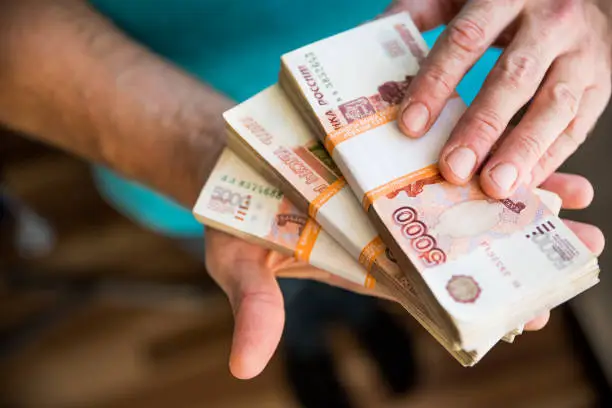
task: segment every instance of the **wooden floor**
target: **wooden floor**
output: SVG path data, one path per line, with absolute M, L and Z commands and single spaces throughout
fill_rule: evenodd
M 288 408 L 297 407 L 286 387 L 282 362 L 276 357 L 260 378 L 246 382 L 233 379 L 226 368 L 232 327 L 231 312 L 222 294 L 211 285 L 200 264 L 167 239 L 140 228 L 118 214 L 101 200 L 92 185 L 86 165 L 62 154 L 7 136 L 0 136 L 4 146 L 0 152 L 6 163 L 6 182 L 11 191 L 28 202 L 51 222 L 58 234 L 58 243 L 52 254 L 26 265 L 38 282 L 44 282 L 40 289 L 16 290 L 0 280 L 0 328 L 6 333 L 41 312 L 53 312 L 53 305 L 61 305 L 59 312 L 50 314 L 57 323 L 21 340 L 9 355 L 0 356 L 0 406 L 31 408 L 56 407 L 135 408 L 189 407 L 232 408 Z M 339 330 L 332 335 L 334 349 L 343 379 L 359 407 L 477 408 L 482 407 L 530 407 L 573 408 L 594 406 L 595 394 L 572 342 L 566 334 L 567 325 L 560 313 L 554 313 L 550 325 L 541 332 L 522 336 L 514 345 L 502 344 L 473 369 L 462 368 L 420 328 L 389 304 L 416 337 L 421 373 L 417 389 L 405 397 L 393 399 L 387 396 L 373 365 L 348 334 Z M 61 283 L 61 279 L 85 283 L 80 291 L 59 297 L 51 288 Z M 2 275 L 8 274 L 9 255 L 5 238 Z M 206 289 L 203 295 L 186 285 L 201 282 Z M 95 290 L 87 283 L 100 278 L 103 285 Z

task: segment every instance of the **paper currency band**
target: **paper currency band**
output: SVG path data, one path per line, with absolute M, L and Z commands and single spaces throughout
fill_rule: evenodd
M 399 190 L 406 188 L 410 185 L 421 180 L 440 175 L 437 164 L 434 164 L 397 178 L 389 182 L 366 193 L 362 200 L 362 206 L 367 211 L 372 204 L 379 198 Z
M 294 255 L 296 259 L 302 261 L 309 262 L 310 256 L 319 233 L 321 229 L 320 225 L 312 219 L 308 219 L 304 226 L 297 243 Z
M 368 273 L 365 280 L 364 285 L 365 288 L 370 289 L 374 289 L 376 285 L 376 281 L 374 277 L 369 273 Z
M 341 177 L 331 184 L 313 200 L 311 202 L 309 206 L 308 213 L 311 218 L 316 219 L 316 216 L 320 208 L 325 204 L 336 194 L 343 189 L 346 185 L 346 180 L 342 177 Z
M 396 105 L 390 105 L 377 112 L 370 115 L 354 121 L 340 128 L 329 133 L 326 137 L 324 143 L 325 147 L 331 156 L 335 147 L 336 147 L 341 143 L 366 132 L 378 127 L 396 120 L 399 107 Z
M 371 272 L 372 267 L 377 258 L 383 253 L 385 252 L 386 246 L 383 242 L 379 235 L 364 247 L 361 252 L 359 258 L 359 263 L 365 267 L 368 272 Z

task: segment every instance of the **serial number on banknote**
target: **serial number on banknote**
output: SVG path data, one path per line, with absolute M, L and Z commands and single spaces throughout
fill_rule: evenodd
M 220 180 L 225 183 L 237 186 L 244 189 L 254 193 L 279 200 L 283 198 L 283 192 L 279 189 L 266 186 L 248 180 L 244 180 L 228 175 L 223 175 Z
M 304 57 L 307 63 L 309 69 L 310 69 L 325 88 L 332 91 L 332 95 L 336 100 L 337 102 L 341 102 L 343 98 L 339 97 L 338 91 L 334 89 L 333 83 L 326 72 L 323 66 L 320 62 L 317 56 L 314 52 L 309 52 L 304 55 Z M 301 72 L 304 74 L 304 71 Z

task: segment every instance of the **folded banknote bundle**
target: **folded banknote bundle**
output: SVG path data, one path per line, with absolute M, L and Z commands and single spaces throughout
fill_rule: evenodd
M 464 365 L 473 365 L 502 338 L 511 341 L 526 321 L 578 294 L 598 282 L 598 261 L 559 219 L 560 199 L 551 193 L 523 188 L 507 200 L 492 200 L 480 190 L 477 179 L 465 186 L 448 185 L 438 173 L 436 161 L 441 148 L 466 106 L 458 96 L 450 100 L 438 121 L 424 138 L 416 140 L 401 135 L 395 122 L 398 105 L 428 49 L 407 13 L 383 18 L 283 55 L 278 83 L 225 113 L 230 150 L 225 151 L 204 188 L 193 212 L 202 223 L 293 256 L 330 274 L 362 286 L 365 292 L 397 301 Z

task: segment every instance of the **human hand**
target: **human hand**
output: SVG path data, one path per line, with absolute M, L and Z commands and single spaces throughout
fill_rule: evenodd
M 264 369 L 278 345 L 284 326 L 284 307 L 282 294 L 276 279 L 278 277 L 290 277 L 315 280 L 362 294 L 388 298 L 382 291 L 368 289 L 311 266 L 293 258 L 212 229 L 206 229 L 206 266 L 211 276 L 227 295 L 234 313 L 235 323 L 229 366 L 233 376 L 242 379 L 249 379 L 256 376 Z
M 363 294 L 380 295 L 371 291 L 291 258 L 212 229 L 208 229 L 206 239 L 206 266 L 211 276 L 226 293 L 234 311 L 235 324 L 230 361 L 230 370 L 237 378 L 248 379 L 256 376 L 263 370 L 275 351 L 281 337 L 284 323 L 284 308 L 282 294 L 276 280 L 277 276 L 296 277 L 314 279 Z M 580 176 L 555 173 L 539 187 L 557 194 L 561 197 L 564 209 L 579 209 L 588 206 L 593 196 L 593 188 L 587 180 Z M 596 227 L 572 221 L 565 222 L 592 251 L 597 254 L 601 253 L 604 243 L 603 235 Z M 548 320 L 548 313 L 534 320 L 526 325 L 525 330 L 540 330 Z
M 439 162 L 440 169 L 445 178 L 454 184 L 465 184 L 480 167 L 482 189 L 493 198 L 504 198 L 511 194 L 519 184 L 539 184 L 561 165 L 585 139 L 604 109 L 610 97 L 612 39 L 609 20 L 597 6 L 595 0 L 471 0 L 437 0 L 433 1 L 398 0 L 392 6 L 388 12 L 409 11 L 420 29 L 427 30 L 445 23 L 450 23 L 424 62 L 420 71 L 411 83 L 401 108 L 398 122 L 402 131 L 410 137 L 422 137 L 435 121 L 462 78 L 489 46 L 495 43 L 507 47 L 485 82 L 479 94 L 460 120 L 442 151 Z M 517 127 L 501 138 L 510 120 L 530 100 L 531 105 Z M 489 157 L 492 147 L 499 141 L 496 151 Z
M 566 210 L 574 210 L 583 209 L 589 206 L 594 196 L 594 191 L 592 186 L 586 178 L 577 175 L 562 173 L 554 173 L 540 185 L 532 183 L 530 187 L 536 187 L 556 193 L 562 199 L 562 208 Z M 605 241 L 603 234 L 596 226 L 569 220 L 563 220 L 566 224 L 587 247 L 593 253 L 598 257 L 602 252 L 604 247 Z M 545 326 L 549 319 L 550 314 L 547 313 L 526 324 L 525 329 L 530 331 L 539 330 Z

